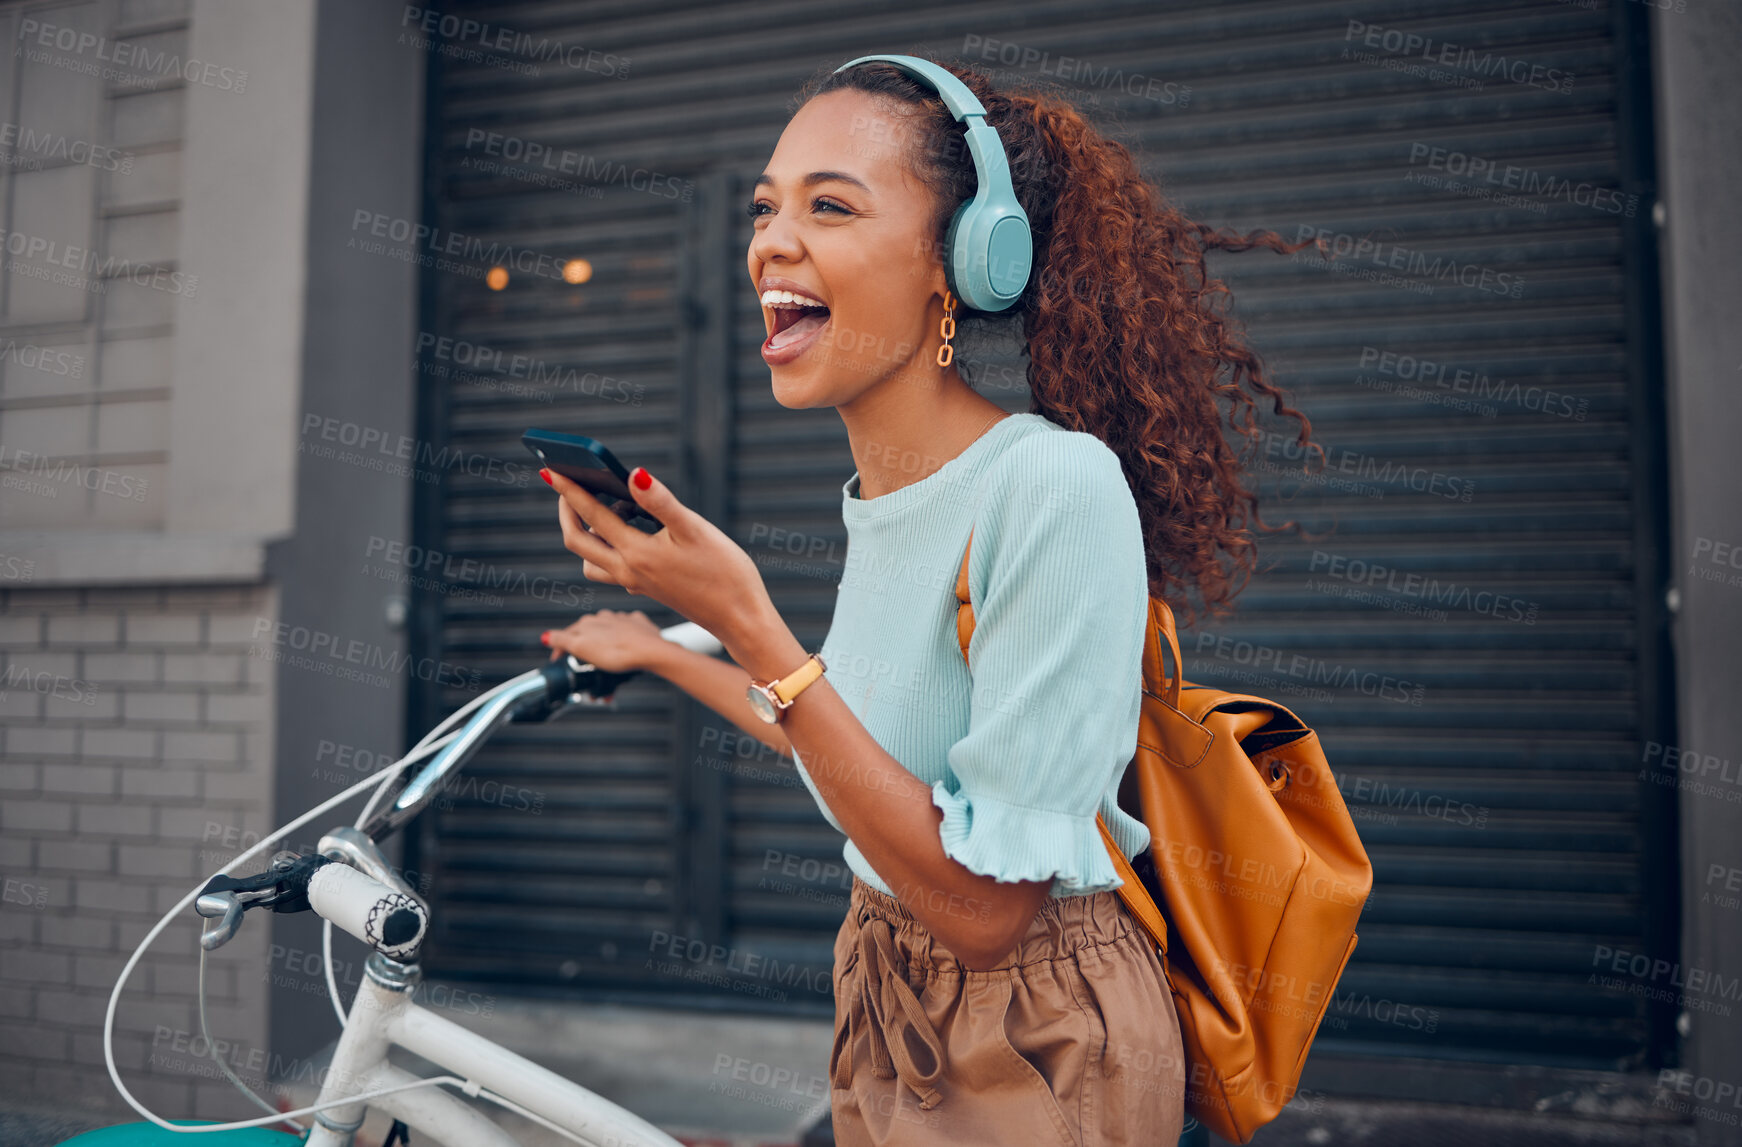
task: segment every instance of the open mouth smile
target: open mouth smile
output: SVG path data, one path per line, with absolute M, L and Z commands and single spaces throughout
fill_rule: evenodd
M 762 356 L 772 365 L 782 365 L 798 358 L 813 342 L 830 320 L 830 309 L 822 301 L 801 292 L 777 289 L 762 292 L 760 299 L 762 306 L 772 312 L 773 329 L 762 347 Z

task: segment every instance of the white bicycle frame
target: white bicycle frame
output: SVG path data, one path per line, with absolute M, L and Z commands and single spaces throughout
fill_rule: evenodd
M 316 1102 L 320 1105 L 412 1082 L 417 1078 L 387 1062 L 388 1047 L 397 1045 L 436 1064 L 463 1080 L 469 1095 L 487 1089 L 523 1115 L 599 1147 L 680 1147 L 678 1141 L 616 1104 L 412 1002 L 417 970 L 377 955 L 370 958 Z M 307 1147 L 348 1147 L 370 1105 L 447 1147 L 518 1147 L 517 1141 L 467 1102 L 434 1087 L 418 1087 L 317 1111 Z M 351 869 L 340 878 L 327 879 L 329 868 L 310 882 L 309 902 L 315 912 L 368 944 L 380 943 L 361 922 L 368 918 L 370 906 L 393 899 L 394 891 Z

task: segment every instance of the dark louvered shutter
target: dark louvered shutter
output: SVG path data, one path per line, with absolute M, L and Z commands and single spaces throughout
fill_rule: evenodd
M 1660 906 L 1672 864 L 1661 787 L 1640 781 L 1642 757 L 1667 726 L 1654 524 L 1662 518 L 1647 177 L 1631 13 L 1579 4 L 1412 0 L 1331 12 L 1319 4 L 1233 1 L 1219 4 L 1019 4 L 981 15 L 913 2 L 830 14 L 746 4 L 473 5 L 493 25 L 622 57 L 624 79 L 601 63 L 514 68 L 536 49 L 443 55 L 431 85 L 431 222 L 451 232 L 592 266 L 588 283 L 511 271 L 503 291 L 461 274 L 428 272 L 425 331 L 537 366 L 456 381 L 424 353 L 423 424 L 434 445 L 515 461 L 527 425 L 588 432 L 658 473 L 747 547 L 797 636 L 814 648 L 826 631 L 846 548 L 837 503 L 853 462 L 833 411 L 786 411 L 772 400 L 744 253 L 751 229 L 739 210 L 786 121 L 785 101 L 815 65 L 872 51 L 960 54 L 995 75 L 1049 82 L 1139 154 L 1147 173 L 1197 220 L 1325 238 L 1336 261 L 1258 252 L 1214 259 L 1273 378 L 1292 390 L 1330 454 L 1324 472 L 1299 479 L 1295 447 L 1279 435 L 1257 459 L 1268 519 L 1299 518 L 1316 536 L 1272 539 L 1236 616 L 1185 633 L 1188 677 L 1276 697 L 1319 728 L 1378 875 L 1356 953 L 1319 1034 L 1319 1050 L 1608 1067 L 1637 1061 L 1672 1014 L 1599 965 L 1603 953 L 1662 953 L 1674 926 Z M 422 860 L 440 881 L 435 971 L 523 984 L 668 993 L 682 989 L 764 1006 L 827 1009 L 829 949 L 847 894 L 839 843 L 790 769 L 660 682 L 626 687 L 616 710 L 504 735 L 471 769 L 499 788 L 462 790 L 421 836 Z M 578 563 L 561 550 L 547 492 L 453 469 L 423 499 L 418 542 L 456 562 L 580 584 Z M 505 677 L 538 659 L 537 633 L 581 611 L 522 587 L 497 604 L 426 590 L 418 600 L 424 649 Z M 975 362 L 984 392 L 1011 410 L 1027 408 L 1019 358 Z M 465 695 L 430 690 L 415 717 L 421 729 Z M 510 787 L 542 794 L 539 813 L 500 807 Z M 587 608 L 649 605 L 600 588 Z

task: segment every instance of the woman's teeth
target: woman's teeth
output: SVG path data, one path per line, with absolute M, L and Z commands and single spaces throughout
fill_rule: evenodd
M 798 306 L 827 307 L 823 302 L 815 298 L 790 291 L 777 289 L 763 292 L 760 297 L 761 306 L 772 308 L 783 306 Z

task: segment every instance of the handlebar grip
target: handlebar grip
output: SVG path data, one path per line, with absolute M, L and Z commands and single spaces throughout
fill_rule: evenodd
M 389 958 L 403 960 L 415 953 L 427 933 L 429 919 L 427 907 L 415 897 L 393 890 L 344 863 L 334 862 L 321 867 L 308 881 L 308 902 L 317 914 Z
M 685 621 L 660 630 L 661 637 L 692 651 L 710 656 L 722 652 L 724 648 L 720 640 L 704 628 L 693 622 Z

